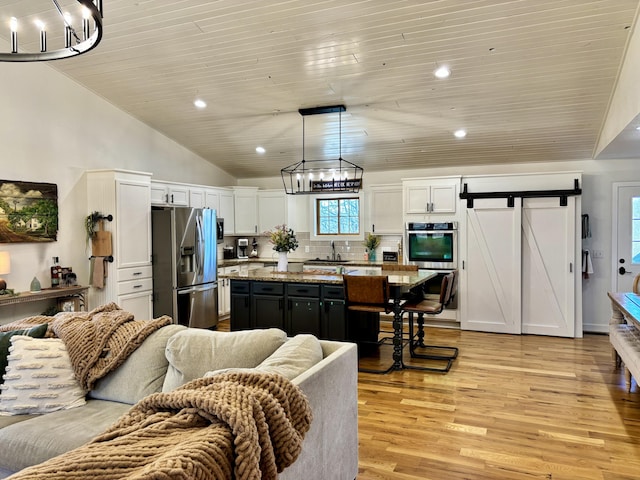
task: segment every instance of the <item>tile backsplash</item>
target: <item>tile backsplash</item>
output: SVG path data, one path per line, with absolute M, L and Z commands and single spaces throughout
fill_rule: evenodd
M 300 245 L 294 252 L 290 252 L 289 257 L 292 259 L 311 259 L 318 258 L 325 259 L 331 256 L 332 252 L 329 240 L 312 240 L 309 232 L 296 232 L 296 236 Z M 342 260 L 363 260 L 366 249 L 362 240 L 337 240 L 335 243 L 335 252 Z M 378 260 L 382 260 L 382 252 L 387 251 L 391 251 L 396 252 L 398 248 L 398 242 L 401 241 L 401 235 L 382 235 L 380 245 L 376 250 Z M 255 238 L 258 244 L 258 256 L 262 258 L 267 258 L 271 257 L 275 260 L 278 253 L 274 251 L 266 236 L 256 236 Z M 248 238 L 250 246 L 254 237 L 225 237 L 224 245 L 236 246 L 236 238 Z

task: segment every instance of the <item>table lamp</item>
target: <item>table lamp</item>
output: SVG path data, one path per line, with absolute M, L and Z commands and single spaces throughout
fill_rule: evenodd
M 0 251 L 0 275 L 9 274 L 11 270 L 10 256 L 9 252 L 5 251 Z M 6 281 L 0 277 L 0 290 L 5 290 L 7 287 Z

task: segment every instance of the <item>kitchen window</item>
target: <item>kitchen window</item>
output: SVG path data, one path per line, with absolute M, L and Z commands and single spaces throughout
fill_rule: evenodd
M 316 231 L 318 236 L 327 235 L 360 235 L 360 199 L 357 197 L 344 198 L 316 199 Z

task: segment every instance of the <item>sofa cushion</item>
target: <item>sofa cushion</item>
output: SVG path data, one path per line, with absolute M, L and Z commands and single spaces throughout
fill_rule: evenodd
M 61 410 L 17 423 L 0 429 L 0 465 L 8 470 L 16 471 L 42 462 L 86 443 L 102 432 L 132 407 L 127 404 L 97 400 L 89 400 L 83 407 L 66 410 Z
M 24 421 L 33 418 L 38 417 L 38 414 L 28 414 L 26 415 L 12 415 L 10 416 L 0 415 L 0 429 L 1 429 L 10 425 Z M 0 479 L 3 478 L 0 474 Z
M 34 338 L 15 334 L 11 339 L 11 345 L 0 400 L 0 415 L 14 415 L 34 413 L 48 413 L 58 410 L 77 407 L 85 404 L 85 393 L 75 378 L 69 355 L 63 341 L 56 338 Z
M 278 329 L 251 330 L 232 332 L 221 332 L 198 329 L 187 329 L 176 334 L 167 341 L 166 354 L 169 364 L 162 391 L 170 391 L 196 378 L 202 377 L 208 371 L 217 370 L 234 367 L 241 368 L 253 368 L 262 362 L 287 340 L 286 333 Z
M 133 404 L 149 394 L 161 391 L 167 370 L 168 361 L 165 355 L 165 349 L 167 342 L 171 336 L 187 328 L 181 325 L 172 324 L 161 328 L 147 337 L 144 341 L 127 359 L 120 367 L 98 381 L 89 394 L 90 398 Z
M 41 324 L 28 329 L 15 330 L 0 333 L 0 383 L 1 385 L 7 364 L 7 358 L 9 351 L 11 337 L 15 335 L 26 335 L 35 338 L 43 338 L 46 334 L 48 328 L 48 324 Z

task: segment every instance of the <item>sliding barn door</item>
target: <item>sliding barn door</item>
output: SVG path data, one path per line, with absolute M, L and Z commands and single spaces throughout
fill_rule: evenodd
M 560 206 L 558 197 L 553 198 L 529 198 L 523 200 L 522 225 L 522 333 L 557 336 L 573 337 L 575 332 L 575 266 L 575 197 L 568 197 L 568 206 Z
M 507 199 L 474 199 L 474 208 L 464 208 L 466 216 L 462 244 L 466 249 L 462 274 L 462 303 L 461 328 L 468 330 L 517 334 L 521 332 L 521 198 L 515 198 L 513 207 L 507 207 Z

